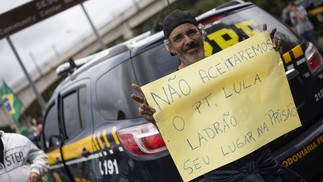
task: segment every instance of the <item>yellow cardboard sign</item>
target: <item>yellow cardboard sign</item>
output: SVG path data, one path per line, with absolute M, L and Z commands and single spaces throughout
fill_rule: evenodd
M 271 40 L 267 32 L 263 32 L 207 58 L 146 85 L 142 89 L 150 106 L 156 109 L 155 117 L 156 122 L 171 155 L 184 181 L 188 181 L 240 158 L 252 152 L 284 134 L 300 126 L 300 120 L 290 90 L 282 62 L 278 53 L 273 49 Z

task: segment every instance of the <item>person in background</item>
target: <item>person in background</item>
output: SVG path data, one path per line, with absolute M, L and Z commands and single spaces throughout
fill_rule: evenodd
M 296 28 L 298 34 L 307 41 L 308 41 L 314 44 L 314 45 L 318 50 L 323 57 L 323 49 L 320 45 L 318 41 L 317 37 L 313 29 L 314 29 L 314 27 L 310 20 L 308 18 L 307 13 L 304 7 L 296 5 L 294 1 L 289 4 L 290 8 L 290 12 L 289 14 L 291 22 Z
M 0 182 L 40 182 L 43 174 L 47 171 L 49 167 L 48 163 L 48 159 L 45 153 L 34 145 L 28 138 L 20 134 L 14 133 L 6 133 L 0 130 Z
M 34 131 L 29 135 L 29 139 L 39 148 L 40 148 L 40 134 L 43 128 L 43 123 L 41 118 L 37 119 L 33 118 L 32 120 L 33 128 Z
M 290 27 L 294 26 L 293 25 L 291 22 L 289 14 L 290 14 L 290 2 L 282 11 L 281 19 L 284 23 Z
M 205 181 L 210 182 L 234 182 L 238 181 L 247 182 L 283 182 L 281 181 L 295 182 L 306 181 L 297 174 L 280 165 L 272 156 L 268 146 L 265 146 L 233 162 L 212 171 L 204 175 Z M 177 55 L 181 62 L 178 69 L 182 69 L 205 58 L 204 51 L 204 45 L 203 40 L 206 35 L 205 32 L 194 17 L 187 11 L 176 10 L 166 17 L 164 21 L 164 31 L 166 47 L 170 52 L 171 55 Z M 136 90 L 139 95 L 134 94 L 130 95 L 132 99 L 140 103 L 139 110 L 140 115 L 145 119 L 153 123 L 157 128 L 153 114 L 157 111 L 148 105 L 145 96 L 140 87 L 136 84 L 132 84 L 133 89 Z M 277 52 L 281 48 L 279 40 L 274 37 L 276 29 L 272 29 L 270 36 L 273 42 L 273 47 Z M 267 27 L 264 23 L 263 30 L 267 32 Z

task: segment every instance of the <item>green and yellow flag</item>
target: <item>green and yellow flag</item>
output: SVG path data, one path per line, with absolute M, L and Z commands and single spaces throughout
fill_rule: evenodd
M 2 87 L 0 89 L 0 101 L 9 112 L 13 119 L 16 123 L 19 121 L 20 113 L 22 106 L 23 106 L 21 101 L 20 100 L 14 93 L 11 89 L 11 88 L 7 86 L 7 84 L 3 81 Z

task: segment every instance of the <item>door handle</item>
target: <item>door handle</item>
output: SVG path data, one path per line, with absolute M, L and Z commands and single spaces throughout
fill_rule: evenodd
M 89 157 L 87 156 L 91 153 L 85 148 L 83 148 L 83 150 L 81 154 L 83 157 Z
M 55 161 L 55 164 L 61 163 L 61 162 L 58 157 L 57 157 Z

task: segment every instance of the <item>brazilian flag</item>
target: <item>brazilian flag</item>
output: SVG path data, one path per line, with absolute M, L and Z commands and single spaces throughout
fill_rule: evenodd
M 15 122 L 18 123 L 22 106 L 23 106 L 21 101 L 7 85 L 3 80 L 2 88 L 1 86 L 0 91 L 0 101 L 9 112 Z

